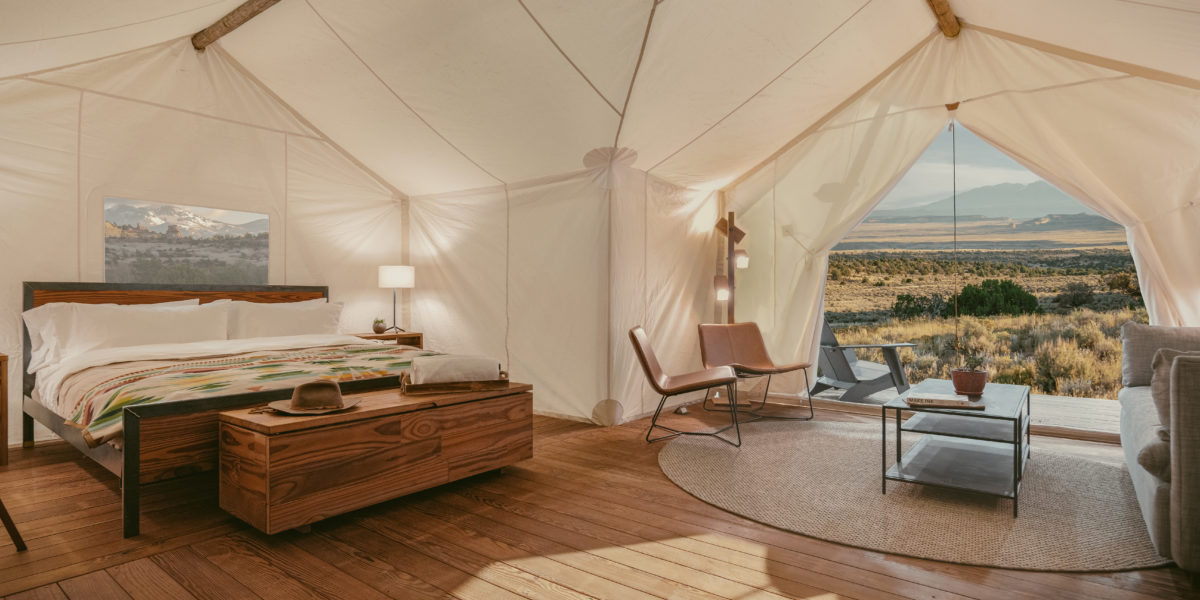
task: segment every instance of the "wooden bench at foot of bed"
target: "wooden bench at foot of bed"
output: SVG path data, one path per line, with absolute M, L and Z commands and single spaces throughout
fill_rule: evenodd
M 397 389 L 359 393 L 360 405 L 344 412 L 314 416 L 295 416 L 237 410 L 220 413 L 220 507 L 266 533 L 276 533 L 500 467 L 532 457 L 532 386 L 510 382 L 505 389 L 405 397 Z

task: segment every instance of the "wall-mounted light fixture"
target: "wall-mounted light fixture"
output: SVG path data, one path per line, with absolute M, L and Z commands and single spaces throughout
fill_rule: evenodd
M 735 323 L 734 295 L 736 286 L 735 279 L 735 269 L 744 269 L 749 267 L 749 254 L 744 250 L 739 250 L 734 247 L 745 238 L 746 232 L 735 225 L 735 214 L 731 210 L 726 217 L 719 220 L 715 225 L 716 229 L 726 236 L 726 274 L 716 278 L 724 284 L 717 286 L 717 301 L 727 301 L 727 323 Z
M 719 275 L 714 278 L 714 288 L 716 295 L 716 300 L 720 302 L 728 301 L 730 298 L 730 292 L 729 281 L 727 277 L 722 275 Z
M 748 269 L 750 262 L 750 258 L 748 252 L 743 249 L 739 249 L 734 252 L 735 265 L 737 269 Z

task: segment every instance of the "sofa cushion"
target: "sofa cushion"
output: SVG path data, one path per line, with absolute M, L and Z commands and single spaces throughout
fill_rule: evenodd
M 1158 413 L 1161 425 L 1169 437 L 1170 429 L 1170 407 L 1171 385 L 1171 372 L 1174 361 L 1177 356 L 1193 356 L 1200 357 L 1200 352 L 1186 352 L 1170 348 L 1163 348 L 1156 352 L 1152 361 L 1151 397 Z
M 1152 389 L 1148 386 L 1122 387 L 1118 392 L 1118 401 L 1122 406 L 1122 419 L 1126 418 L 1123 413 L 1131 409 L 1126 405 L 1141 404 L 1143 411 L 1137 413 L 1147 418 L 1152 418 L 1153 423 L 1157 437 L 1164 441 L 1169 441 L 1169 437 L 1158 416 L 1157 410 L 1149 411 L 1148 406 L 1153 404 Z
M 1145 325 L 1127 321 L 1122 327 L 1123 360 L 1122 365 L 1122 386 L 1146 386 L 1151 383 L 1152 373 L 1152 361 L 1155 354 L 1160 348 L 1169 348 L 1185 351 L 1200 351 L 1200 327 L 1170 327 Z
M 1170 443 L 1164 439 L 1157 411 L 1152 401 L 1148 396 L 1148 387 L 1124 388 L 1120 397 L 1121 407 L 1121 443 L 1127 450 L 1131 449 L 1139 465 L 1161 480 L 1170 481 Z M 1134 390 L 1133 394 L 1125 390 Z

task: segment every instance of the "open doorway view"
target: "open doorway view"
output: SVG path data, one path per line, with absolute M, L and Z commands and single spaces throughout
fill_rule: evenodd
M 826 318 L 842 344 L 912 342 L 916 346 L 902 350 L 901 359 L 913 384 L 929 377 L 946 378 L 956 365 L 954 304 L 957 298 L 961 342 L 980 352 L 990 381 L 1029 385 L 1035 394 L 1115 399 L 1121 380 L 1120 326 L 1127 321 L 1147 321 L 1123 227 L 1087 208 L 960 126 L 953 151 L 950 131 L 943 132 L 876 209 L 831 252 L 825 302 Z M 957 228 L 952 201 L 952 169 L 957 179 Z M 882 362 L 882 357 L 866 353 L 859 358 Z

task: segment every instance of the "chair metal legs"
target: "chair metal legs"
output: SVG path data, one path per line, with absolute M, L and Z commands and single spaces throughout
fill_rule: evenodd
M 651 443 L 684 435 L 707 436 L 714 437 L 735 447 L 741 447 L 740 429 L 737 414 L 736 383 L 723 386 L 729 391 L 731 402 L 731 424 L 709 432 L 699 432 L 683 431 L 658 424 L 657 421 L 668 397 L 667 394 L 663 396 L 652 418 L 652 423 L 646 434 L 646 442 Z M 731 428 L 735 430 L 736 442 L 719 435 Z M 655 428 L 663 429 L 669 432 L 668 434 L 652 438 L 651 435 Z
M 811 420 L 814 416 L 811 392 L 808 399 L 809 416 L 805 417 L 800 417 L 766 414 L 759 412 L 766 408 L 772 376 L 767 374 L 767 381 L 761 401 L 756 407 L 752 403 L 748 404 L 748 408 L 744 409 L 744 413 L 759 419 L 792 420 L 806 421 Z M 706 410 L 712 412 L 728 412 L 726 408 L 717 406 L 709 403 L 711 389 L 706 391 L 706 396 L 701 406 Z M 809 379 L 807 370 L 805 370 L 806 390 L 810 390 L 809 383 Z

